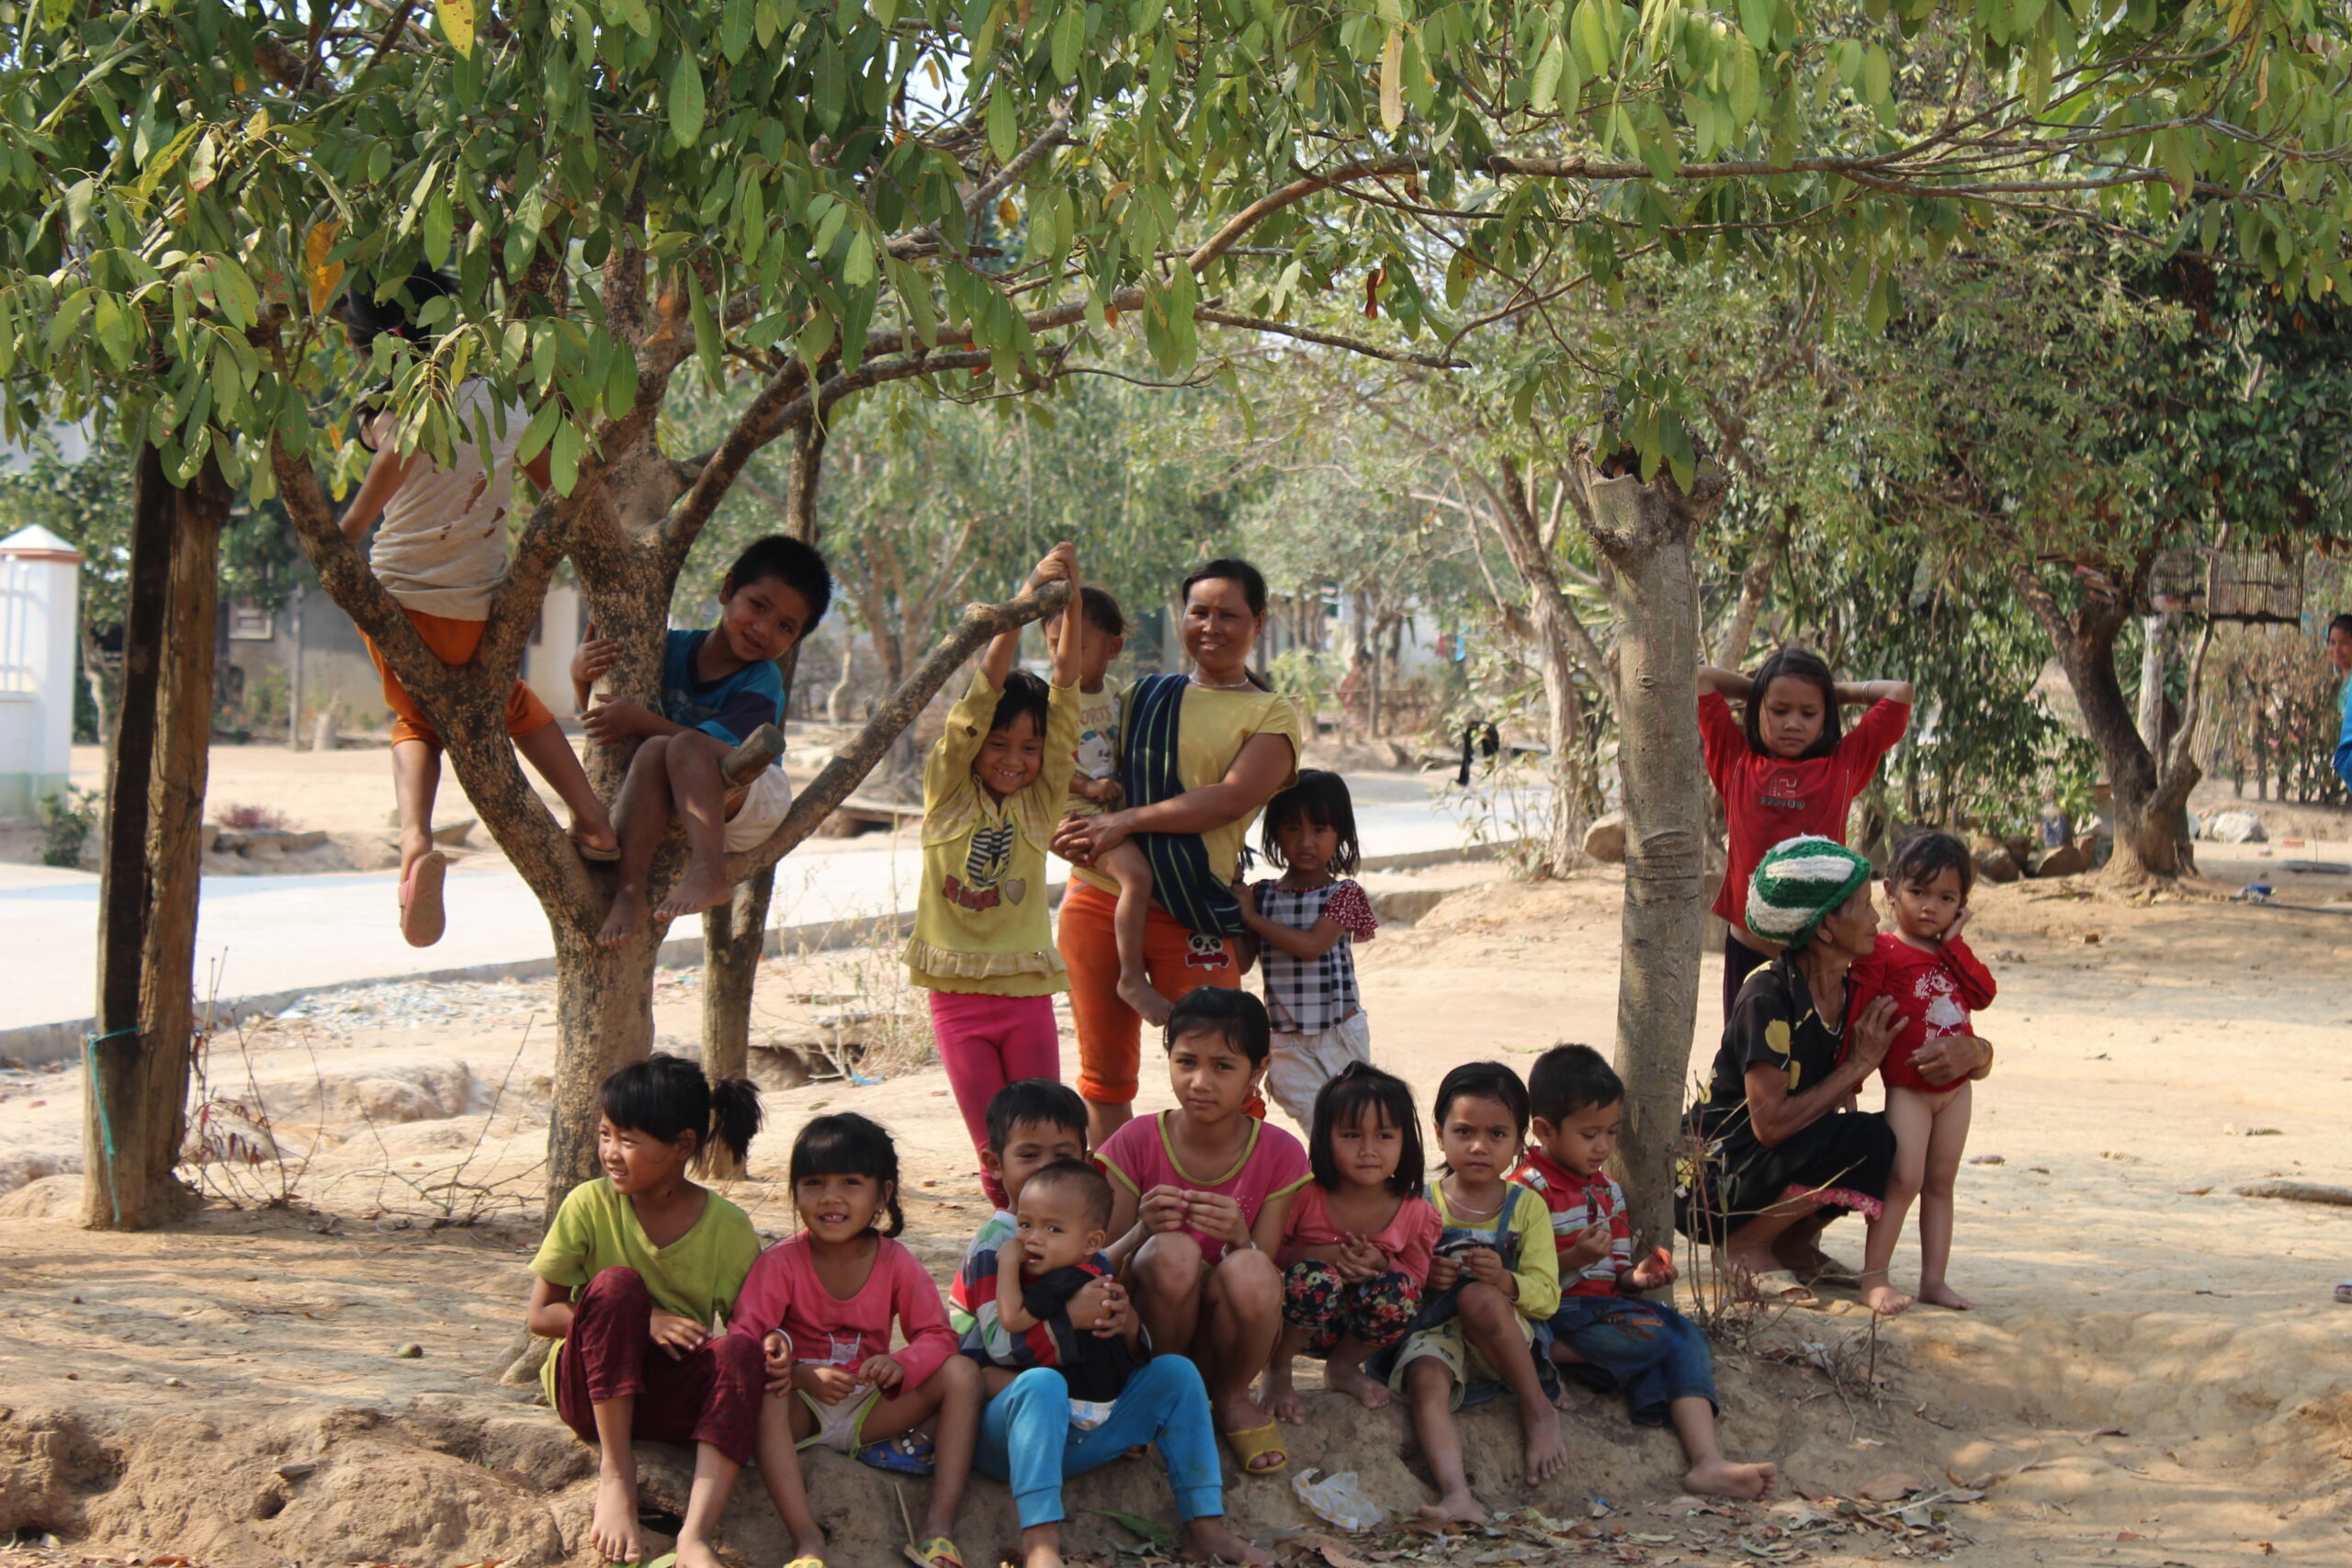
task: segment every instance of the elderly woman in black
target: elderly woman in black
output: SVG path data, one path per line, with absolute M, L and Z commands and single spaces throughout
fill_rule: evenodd
M 1804 1279 L 1833 1271 L 1817 1243 L 1826 1223 L 1849 1211 L 1876 1222 L 1894 1149 L 1894 1136 L 1881 1114 L 1855 1109 L 1856 1092 L 1883 1059 L 1899 1029 L 1894 1001 L 1877 998 L 1854 1019 L 1846 1018 L 1847 971 L 1872 951 L 1878 926 L 1868 860 L 1824 837 L 1807 836 L 1783 840 L 1763 858 L 1751 882 L 1746 908 L 1748 930 L 1783 945 L 1779 956 L 1753 972 L 1741 987 L 1712 1070 L 1707 1094 L 1685 1117 L 1686 1131 L 1699 1146 L 1678 1185 L 1678 1228 L 1724 1247 L 1734 1272 L 1758 1295 L 1782 1300 L 1808 1299 Z M 1931 1082 L 1951 1082 L 1989 1070 L 1991 1048 L 1971 1035 L 1937 1041 L 1914 1057 Z M 1898 1312 L 1910 1303 L 1888 1290 L 1869 1303 L 1881 1312 Z

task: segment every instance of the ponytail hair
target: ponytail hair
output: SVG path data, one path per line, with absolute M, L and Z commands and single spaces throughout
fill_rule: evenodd
M 599 1109 L 613 1126 L 675 1145 L 690 1131 L 696 1138 L 691 1164 L 697 1172 L 708 1169 L 713 1143 L 725 1145 L 740 1165 L 747 1156 L 750 1143 L 762 1125 L 763 1111 L 758 1089 L 745 1078 L 707 1079 L 697 1064 L 674 1055 L 655 1053 L 610 1075 L 599 1088 Z

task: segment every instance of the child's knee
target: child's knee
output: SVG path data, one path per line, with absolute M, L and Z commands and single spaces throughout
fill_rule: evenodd
M 1443 1362 L 1432 1357 L 1422 1357 L 1407 1364 L 1403 1379 L 1407 1393 L 1418 1404 L 1436 1404 L 1442 1406 L 1450 1404 L 1455 1379 Z
M 641 1305 L 650 1311 L 651 1301 L 650 1290 L 637 1270 L 624 1266 L 615 1266 L 599 1271 L 589 1282 L 582 1296 L 582 1304 L 593 1302 L 608 1310 L 626 1310 Z
M 1481 1281 L 1472 1281 L 1463 1286 L 1458 1296 L 1458 1313 L 1465 1323 L 1476 1328 L 1490 1330 L 1503 1325 L 1516 1311 L 1515 1304 L 1498 1290 Z
M 1199 1244 L 1189 1235 L 1178 1231 L 1151 1235 L 1137 1252 L 1132 1268 L 1135 1295 L 1174 1293 L 1197 1289 L 1202 1258 Z

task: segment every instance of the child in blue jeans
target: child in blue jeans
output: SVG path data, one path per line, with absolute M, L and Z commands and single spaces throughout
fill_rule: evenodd
M 1039 1364 L 1038 1349 L 1053 1338 L 1012 1333 L 999 1315 L 998 1251 L 1006 1248 L 1006 1266 L 1018 1269 L 1024 1243 L 996 1216 L 988 1223 L 965 1258 L 953 1297 L 966 1308 L 963 1354 L 980 1361 L 992 1396 L 984 1409 L 975 1464 L 983 1472 L 1009 1483 L 1022 1528 L 1022 1568 L 1061 1568 L 1062 1482 L 1148 1444 L 1157 1445 L 1174 1496 L 1186 1554 L 1209 1561 L 1272 1565 L 1276 1559 L 1225 1525 L 1220 1463 L 1204 1383 L 1189 1359 L 1156 1356 L 1131 1371 L 1111 1404 L 1096 1426 L 1075 1425 L 1070 1376 L 1058 1365 Z M 1072 1153 L 1082 1156 L 1085 1108 L 1071 1089 L 1042 1080 L 1023 1080 L 998 1091 L 989 1107 L 989 1167 L 1001 1181 L 1016 1215 L 1030 1179 L 1046 1169 L 1071 1176 Z M 1063 1344 L 1072 1331 L 1108 1338 L 1127 1337 L 1133 1328 L 1134 1310 L 1115 1279 L 1105 1278 L 1063 1302 Z M 1033 1230 L 1052 1205 L 1033 1204 Z
M 1719 1450 L 1710 1348 L 1703 1331 L 1671 1308 L 1637 1299 L 1637 1292 L 1664 1287 L 1678 1276 L 1670 1256 L 1661 1247 L 1635 1265 L 1623 1191 L 1600 1168 L 1614 1151 L 1623 1122 L 1624 1086 L 1609 1064 L 1588 1045 L 1560 1045 L 1540 1056 L 1528 1079 L 1534 1143 L 1511 1179 L 1541 1195 L 1550 1211 L 1562 1290 L 1560 1305 L 1548 1323 L 1552 1359 L 1567 1372 L 1603 1391 L 1625 1393 L 1636 1425 L 1673 1424 L 1690 1464 L 1681 1482 L 1687 1491 L 1753 1500 L 1768 1495 L 1778 1475 L 1772 1463 L 1732 1463 Z

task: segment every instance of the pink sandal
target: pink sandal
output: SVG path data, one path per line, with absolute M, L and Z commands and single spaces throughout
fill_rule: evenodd
M 445 931 L 444 882 L 448 863 L 447 857 L 436 849 L 418 857 L 399 887 L 400 924 L 403 938 L 413 947 L 427 947 L 438 942 Z

